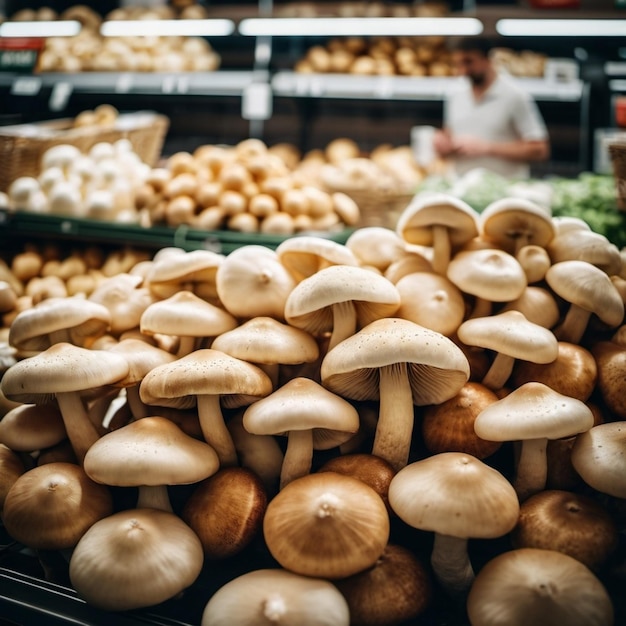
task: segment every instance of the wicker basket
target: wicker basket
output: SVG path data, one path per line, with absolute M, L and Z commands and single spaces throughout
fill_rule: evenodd
M 617 205 L 620 210 L 626 211 L 626 143 L 615 142 L 608 145 L 613 168 L 613 172 L 616 183 L 617 195 Z
M 96 143 L 105 142 L 111 143 L 124 138 L 129 140 L 138 156 L 147 164 L 154 166 L 160 156 L 166 134 L 169 127 L 169 119 L 165 116 L 151 112 L 145 111 L 119 115 L 114 125 L 110 127 L 87 126 L 74 128 L 72 119 L 0 127 L 0 190 L 5 192 L 14 180 L 22 176 L 37 176 L 40 172 L 41 158 L 48 149 L 59 144 L 71 144 L 86 153 Z

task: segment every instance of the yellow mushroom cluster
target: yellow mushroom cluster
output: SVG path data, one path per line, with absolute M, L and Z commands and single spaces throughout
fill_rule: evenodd
M 274 249 L 248 243 L 228 255 L 168 247 L 103 280 L 94 291 L 44 298 L 12 316 L 6 340 L 16 359 L 3 373 L 0 390 L 13 405 L 0 421 L 1 510 L 9 536 L 30 549 L 69 551 L 68 576 L 78 595 L 94 608 L 115 612 L 183 601 L 188 586 L 203 594 L 202 572 L 219 580 L 229 558 L 241 569 L 211 591 L 194 623 L 255 625 L 261 622 L 338 625 L 415 623 L 422 615 L 458 611 L 459 620 L 478 626 L 531 622 L 538 615 L 548 624 L 612 626 L 619 611 L 608 582 L 625 557 L 618 541 L 626 492 L 625 419 L 624 267 L 620 251 L 578 219 L 556 218 L 528 200 L 501 198 L 480 213 L 446 193 L 418 194 L 392 229 L 366 227 L 355 230 L 343 244 L 310 234 L 287 238 Z M 151 586 L 136 583 L 147 575 Z

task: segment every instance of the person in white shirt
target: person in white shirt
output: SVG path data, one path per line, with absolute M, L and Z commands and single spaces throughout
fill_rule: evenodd
M 450 161 L 459 176 L 473 168 L 485 168 L 511 179 L 528 179 L 530 175 L 530 162 L 548 159 L 550 152 L 549 135 L 540 112 L 533 98 L 519 87 L 510 77 L 497 71 L 490 59 L 490 46 L 488 40 L 480 38 L 463 38 L 454 43 L 451 49 L 452 62 L 457 73 L 462 79 L 457 87 L 451 90 L 444 103 L 444 119 L 443 128 L 435 133 L 433 144 L 438 155 Z

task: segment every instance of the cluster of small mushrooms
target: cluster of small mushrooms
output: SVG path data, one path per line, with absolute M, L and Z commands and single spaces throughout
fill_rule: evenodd
M 113 612 L 171 602 L 206 572 L 219 572 L 223 562 L 243 555 L 249 568 L 206 596 L 201 624 L 383 625 L 413 623 L 442 597 L 441 606 L 460 606 L 472 626 L 542 623 L 569 626 L 611 626 L 618 612 L 605 582 L 608 569 L 619 557 L 620 503 L 626 496 L 624 266 L 620 250 L 577 218 L 554 218 L 530 201 L 504 197 L 479 214 L 461 200 L 444 194 L 421 194 L 403 211 L 395 230 L 376 227 L 357 228 L 343 245 L 313 234 L 287 238 L 274 249 L 248 243 L 226 256 L 209 251 L 166 248 L 81 292 L 44 298 L 12 315 L 6 343 L 15 354 L 0 387 L 10 407 L 0 422 L 1 499 L 3 523 L 10 536 L 32 550 L 67 550 L 70 582 L 88 604 Z M 19 292 L 21 282 L 15 277 L 1 293 Z M 475 544 L 488 556 L 479 564 Z

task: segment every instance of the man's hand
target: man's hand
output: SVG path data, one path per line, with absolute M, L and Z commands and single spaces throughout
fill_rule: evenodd
M 476 136 L 464 135 L 455 137 L 452 140 L 452 151 L 455 155 L 462 156 L 473 157 L 486 156 L 491 153 L 491 147 L 490 143 Z

